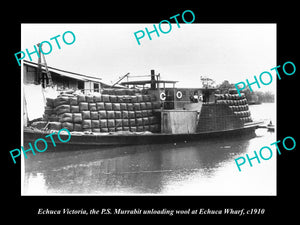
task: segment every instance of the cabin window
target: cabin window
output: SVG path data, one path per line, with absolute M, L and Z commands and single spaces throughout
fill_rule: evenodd
M 78 81 L 78 88 L 79 90 L 83 90 L 84 88 L 84 82 L 82 81 Z
M 94 83 L 94 92 L 99 92 L 99 84 L 98 83 Z

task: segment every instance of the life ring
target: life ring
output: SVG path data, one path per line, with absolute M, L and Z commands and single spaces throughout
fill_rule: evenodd
M 163 91 L 160 95 L 160 99 L 163 101 L 166 100 L 166 95 Z
M 178 99 L 181 99 L 182 97 L 183 96 L 181 91 L 177 91 L 176 96 Z

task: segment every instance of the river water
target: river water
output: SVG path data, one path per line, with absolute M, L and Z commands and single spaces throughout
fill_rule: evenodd
M 29 157 L 25 162 L 25 167 L 22 176 L 23 182 L 22 195 L 276 195 L 276 150 L 272 145 L 273 157 L 269 160 L 260 160 L 259 164 L 255 158 L 251 161 L 253 165 L 251 168 L 248 162 L 241 166 L 241 173 L 237 168 L 235 159 L 246 154 L 250 157 L 254 156 L 253 150 L 259 151 L 263 146 L 267 146 L 276 141 L 276 134 L 265 129 L 256 129 L 255 136 L 239 137 L 233 137 L 229 139 L 219 139 L 190 143 L 180 143 L 109 148 L 99 150 L 97 149 L 73 151 L 53 152 L 48 151 Z M 265 103 L 249 106 L 253 120 L 262 119 L 276 121 L 276 103 Z M 262 154 L 267 158 L 269 153 Z

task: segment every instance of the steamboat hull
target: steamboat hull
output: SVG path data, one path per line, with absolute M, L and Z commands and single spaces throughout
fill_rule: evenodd
M 173 143 L 200 142 L 209 139 L 231 138 L 235 138 L 242 135 L 253 135 L 255 130 L 261 125 L 261 122 L 252 122 L 240 128 L 217 131 L 205 132 L 194 133 L 190 134 L 165 134 L 161 133 L 131 134 L 110 134 L 106 135 L 88 134 L 78 135 L 80 134 L 71 134 L 71 138 L 68 142 L 64 143 L 58 140 L 57 136 L 53 134 L 53 139 L 56 145 L 55 148 L 50 138 L 44 138 L 50 133 L 48 132 L 36 131 L 28 129 L 24 129 L 24 147 L 28 146 L 29 142 L 33 144 L 37 139 L 42 138 L 47 141 L 49 149 L 62 150 L 71 150 L 94 149 L 101 149 L 101 147 L 116 146 L 144 145 L 154 144 Z M 61 139 L 65 140 L 69 139 L 67 134 L 60 134 Z

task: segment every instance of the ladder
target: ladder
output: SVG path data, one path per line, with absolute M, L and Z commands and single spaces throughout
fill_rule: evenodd
M 41 51 L 42 45 L 40 48 L 40 43 L 37 44 L 37 45 L 39 49 L 39 54 L 40 56 L 42 55 L 44 62 L 44 64 L 41 63 L 41 56 L 40 58 L 39 56 L 38 63 L 38 72 L 39 80 L 42 79 L 42 71 L 41 66 L 43 65 L 45 66 L 46 74 L 48 78 L 48 82 L 47 86 L 53 86 L 53 83 L 51 74 L 48 68 L 44 54 L 41 53 Z M 43 82 L 43 87 L 45 87 L 44 83 Z

